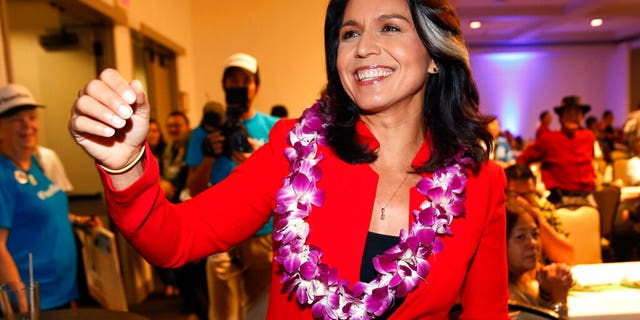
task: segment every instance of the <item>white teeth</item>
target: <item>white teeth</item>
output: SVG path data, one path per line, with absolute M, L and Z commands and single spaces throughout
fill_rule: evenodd
M 386 77 L 392 74 L 393 72 L 392 70 L 387 68 L 382 68 L 384 69 L 368 69 L 357 72 L 357 79 L 361 81 L 367 81 L 375 79 L 375 78 Z

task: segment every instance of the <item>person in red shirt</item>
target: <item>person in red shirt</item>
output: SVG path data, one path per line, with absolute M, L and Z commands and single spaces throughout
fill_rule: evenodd
M 550 112 L 546 110 L 539 115 L 539 124 L 536 130 L 536 134 L 535 136 L 537 140 L 539 138 L 544 134 L 551 132 L 550 125 L 552 121 L 552 118 Z
M 296 119 L 279 121 L 270 132 L 269 142 L 255 152 L 222 181 L 179 205 L 166 202 L 158 185 L 157 162 L 145 150 L 144 139 L 148 126 L 149 106 L 139 81 L 127 82 L 116 70 L 107 69 L 82 89 L 72 109 L 69 127 L 77 142 L 97 161 L 111 217 L 125 236 L 151 263 L 171 268 L 228 249 L 254 234 L 270 217 L 274 217 L 273 246 L 274 255 L 267 319 L 445 319 L 458 301 L 463 309 L 460 319 L 509 319 L 504 194 L 506 182 L 503 170 L 494 162 L 487 161 L 491 137 L 485 126 L 491 119 L 479 113 L 477 89 L 472 79 L 469 58 L 455 11 L 447 1 L 363 0 L 331 1 L 328 5 L 325 23 L 327 94 Z
M 540 162 L 542 180 L 547 190 L 551 192 L 549 199 L 556 207 L 588 205 L 596 207 L 595 201 L 591 193 L 594 189 L 596 176 L 593 164 L 595 138 L 592 132 L 581 127 L 584 116 L 590 109 L 589 105 L 582 104 L 579 96 L 567 96 L 562 99 L 562 104 L 554 109 L 560 118 L 561 126 L 560 130 L 547 133 L 543 135 L 523 151 L 517 159 L 518 163 L 529 165 L 535 162 Z

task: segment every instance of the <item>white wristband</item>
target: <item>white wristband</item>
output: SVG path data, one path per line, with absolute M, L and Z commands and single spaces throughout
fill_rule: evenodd
M 146 147 L 147 146 L 143 145 L 140 151 L 140 152 L 134 160 L 122 168 L 114 170 L 115 169 L 110 169 L 100 164 L 98 164 L 104 171 L 110 174 L 118 174 L 123 173 L 129 170 L 139 162 L 142 158 L 145 152 Z

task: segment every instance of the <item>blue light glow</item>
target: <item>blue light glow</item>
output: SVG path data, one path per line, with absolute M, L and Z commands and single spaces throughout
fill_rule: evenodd
M 514 136 L 530 134 L 521 132 L 524 128 L 530 128 L 533 122 L 537 121 L 537 115 L 528 114 L 527 110 L 533 110 L 531 105 L 533 96 L 539 94 L 534 80 L 540 78 L 539 67 L 542 62 L 541 53 L 535 52 L 502 52 L 472 55 L 472 62 L 473 73 L 479 88 L 481 100 L 481 107 L 483 112 L 493 114 L 498 117 L 502 130 L 509 130 Z
M 524 63 L 531 59 L 535 57 L 535 54 L 530 52 L 511 52 L 509 53 L 497 53 L 487 54 L 486 57 L 491 60 L 498 62 L 507 62 L 520 63 Z

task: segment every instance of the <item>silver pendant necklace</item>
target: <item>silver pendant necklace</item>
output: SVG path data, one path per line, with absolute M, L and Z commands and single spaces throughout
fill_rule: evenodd
M 407 174 L 402 181 L 397 187 L 389 199 L 383 207 L 377 199 L 376 200 L 380 208 L 380 220 L 385 220 L 386 216 L 386 214 L 385 216 L 386 209 L 393 199 L 401 187 L 409 177 L 410 173 L 407 173 Z

